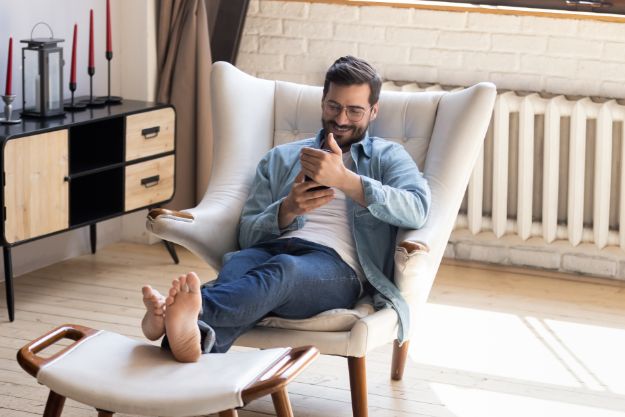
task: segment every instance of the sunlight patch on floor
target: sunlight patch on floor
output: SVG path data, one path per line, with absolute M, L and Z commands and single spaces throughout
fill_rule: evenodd
M 451 385 L 434 383 L 431 388 L 454 417 L 543 417 L 565 416 L 570 417 L 625 417 L 625 412 L 621 411 L 576 404 L 565 401 L 557 401 L 534 398 L 523 395 L 515 395 L 472 388 L 464 388 Z
M 625 350 L 625 329 L 586 324 L 462 307 L 430 303 L 426 306 L 417 327 L 410 352 L 411 359 L 419 364 L 457 370 L 486 378 L 498 378 L 516 383 L 526 383 L 619 395 L 625 394 L 625 362 L 622 357 Z

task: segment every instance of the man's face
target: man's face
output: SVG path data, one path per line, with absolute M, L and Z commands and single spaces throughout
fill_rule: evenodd
M 333 133 L 334 137 L 344 153 L 349 150 L 352 144 L 359 142 L 364 136 L 370 122 L 377 116 L 378 104 L 371 106 L 369 102 L 370 88 L 368 84 L 345 85 L 341 85 L 330 83 L 327 93 L 322 103 L 322 125 L 326 134 Z

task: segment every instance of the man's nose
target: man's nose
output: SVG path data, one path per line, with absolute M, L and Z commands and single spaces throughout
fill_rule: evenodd
M 336 123 L 340 125 L 348 124 L 349 120 L 347 116 L 347 108 L 343 107 L 335 118 L 335 123 Z

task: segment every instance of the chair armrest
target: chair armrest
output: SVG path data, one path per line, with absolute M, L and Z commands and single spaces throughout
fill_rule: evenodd
M 162 208 L 156 208 L 150 210 L 148 214 L 149 219 L 154 220 L 160 216 L 168 216 L 174 218 L 178 218 L 183 221 L 194 220 L 194 218 L 191 214 L 187 212 L 171 210 Z
M 357 321 L 352 328 L 350 332 L 350 341 L 347 356 L 362 357 L 372 350 L 397 338 L 398 326 L 398 317 L 396 312 L 391 308 L 384 308 Z
M 222 258 L 225 253 L 238 250 L 238 227 L 240 212 L 243 203 L 238 199 L 232 197 L 228 198 L 216 190 L 215 193 L 207 193 L 201 204 L 196 207 L 182 211 L 178 211 L 158 209 L 149 212 L 146 223 L 146 228 L 158 237 L 185 247 L 208 263 L 212 268 L 219 269 L 222 264 Z

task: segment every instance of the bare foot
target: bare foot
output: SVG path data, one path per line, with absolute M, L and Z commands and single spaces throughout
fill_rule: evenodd
M 172 287 L 166 300 L 166 307 L 167 313 L 165 317 L 165 327 L 170 347 L 175 358 L 181 362 L 195 362 L 199 360 L 201 353 L 201 337 L 197 321 L 201 308 L 202 303 L 200 289 L 200 281 L 196 273 L 190 272 L 186 276 L 182 276 L 172 282 Z
M 143 318 L 141 326 L 144 334 L 149 340 L 156 340 L 165 334 L 165 321 L 164 317 L 165 307 L 165 297 L 156 290 L 147 285 L 142 287 L 143 301 L 146 308 L 146 312 Z

